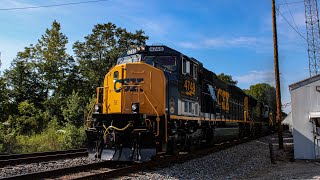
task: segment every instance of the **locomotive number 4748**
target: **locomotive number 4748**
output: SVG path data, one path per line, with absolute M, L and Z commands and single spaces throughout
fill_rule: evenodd
M 186 91 L 185 93 L 186 95 L 191 96 L 195 95 L 196 89 L 196 87 L 195 82 L 193 82 L 189 80 L 185 80 L 184 85 L 185 91 Z

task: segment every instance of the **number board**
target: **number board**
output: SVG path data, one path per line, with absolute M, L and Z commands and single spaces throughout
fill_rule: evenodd
M 191 80 L 185 79 L 184 82 L 183 86 L 184 92 L 187 96 L 195 96 L 196 94 L 196 87 L 197 89 L 196 84 L 195 82 Z

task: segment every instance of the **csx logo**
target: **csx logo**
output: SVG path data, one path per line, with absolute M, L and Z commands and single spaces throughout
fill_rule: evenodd
M 114 88 L 115 92 L 119 92 L 123 89 L 125 91 L 137 91 L 138 89 L 138 85 L 145 80 L 142 78 L 126 78 L 122 80 L 120 79 L 116 80 L 114 83 Z M 121 84 L 119 88 L 116 88 L 119 86 L 116 84 Z M 142 91 L 144 90 L 140 87 L 139 90 Z

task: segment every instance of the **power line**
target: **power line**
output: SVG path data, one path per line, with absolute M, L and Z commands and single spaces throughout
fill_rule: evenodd
M 277 12 L 279 12 L 279 13 L 284 19 L 293 30 L 302 38 L 306 41 L 307 41 L 307 39 L 295 29 L 285 17 L 281 12 L 279 8 L 277 8 Z
M 73 5 L 84 4 L 100 2 L 110 1 L 108 0 L 93 0 L 89 1 L 74 2 L 58 4 L 45 5 L 33 6 L 23 7 L 7 8 L 0 8 L 0 11 L 4 11 L 17 10 L 32 9 L 43 8 L 53 7 L 66 6 Z
M 285 3 L 281 3 L 276 5 L 286 5 L 287 3 L 287 5 L 290 4 L 304 3 L 304 1 L 294 1 L 296 2 Z
M 289 11 L 291 17 L 294 23 L 297 30 L 298 32 L 298 27 L 293 17 L 290 9 L 288 4 L 287 0 L 285 0 L 285 1 L 287 5 L 287 7 Z

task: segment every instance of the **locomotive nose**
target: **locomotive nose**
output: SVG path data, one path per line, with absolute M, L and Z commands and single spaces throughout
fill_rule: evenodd
M 92 129 L 87 128 L 88 144 L 89 157 L 100 158 L 104 160 L 129 161 L 147 161 L 157 154 L 156 145 L 156 139 L 159 139 L 160 133 L 164 138 L 164 134 L 160 132 L 160 117 L 164 117 L 165 111 L 165 77 L 163 72 L 154 67 L 144 63 L 128 63 L 117 65 L 110 70 L 105 77 L 104 82 L 104 86 L 97 88 L 97 94 L 96 105 L 93 110 L 92 117 L 90 121 Z

